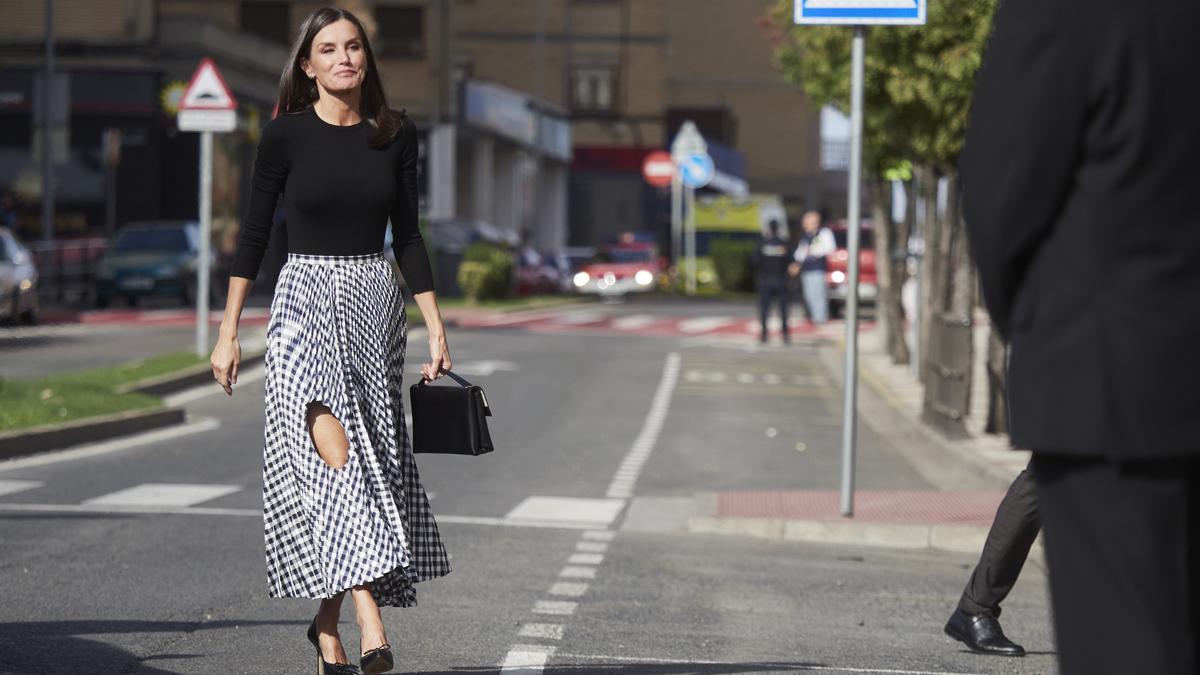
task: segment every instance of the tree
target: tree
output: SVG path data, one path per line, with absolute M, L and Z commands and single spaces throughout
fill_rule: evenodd
M 956 162 L 963 143 L 976 74 L 980 65 L 997 0 L 941 0 L 930 4 L 925 27 L 879 27 L 868 31 L 864 86 L 864 172 L 876 205 L 878 261 L 885 259 L 886 272 L 880 275 L 880 308 L 890 354 L 896 362 L 908 361 L 899 294 L 905 275 L 891 255 L 904 244 L 913 222 L 894 223 L 883 206 L 886 201 L 885 176 L 911 163 L 910 197 L 919 190 L 928 206 L 936 204 L 938 180 L 945 177 L 950 183 L 948 208 L 943 212 L 931 207 L 919 223 L 927 251 L 923 263 L 923 326 L 918 327 L 921 349 L 927 348 L 930 328 L 947 313 L 969 322 L 974 301 L 974 279 L 958 207 Z M 839 26 L 793 26 L 791 0 L 780 0 L 768 15 L 772 30 L 767 31 L 784 75 L 803 88 L 812 103 L 849 110 L 851 28 Z M 964 370 L 969 378 L 969 362 Z

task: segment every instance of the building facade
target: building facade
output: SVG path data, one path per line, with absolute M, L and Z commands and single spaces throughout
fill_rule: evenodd
M 115 198 L 118 222 L 152 217 L 195 217 L 197 138 L 175 131 L 171 102 L 203 56 L 213 57 L 239 101 L 242 130 L 219 139 L 214 218 L 235 233 L 259 129 L 270 115 L 288 45 L 305 15 L 326 3 L 354 10 L 367 24 L 391 106 L 406 109 L 423 133 L 424 202 L 432 222 L 486 229 L 494 235 L 551 249 L 570 243 L 592 244 L 625 230 L 663 231 L 668 211 L 665 195 L 640 180 L 640 163 L 646 153 L 665 148 L 684 119 L 696 122 L 722 169 L 747 182 L 751 191 L 777 193 L 791 209 L 821 205 L 819 114 L 776 70 L 761 22 L 772 0 L 350 0 L 329 3 L 294 0 L 54 0 L 57 72 L 68 79 L 64 134 L 49 134 L 59 181 L 59 233 L 96 229 L 102 220 L 106 198 Z M 39 161 L 35 130 L 45 19 L 45 1 L 0 0 L 0 12 L 10 20 L 0 25 L 0 190 L 12 190 L 26 208 L 38 200 L 33 173 Z M 106 128 L 121 130 L 121 155 L 109 186 L 99 154 Z M 36 219 L 37 207 L 23 209 L 23 219 Z

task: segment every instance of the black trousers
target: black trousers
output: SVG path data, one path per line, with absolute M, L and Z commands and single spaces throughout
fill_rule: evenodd
M 1044 525 L 1054 619 L 1062 673 L 1096 675 L 1124 673 L 1175 675 L 1200 673 L 1200 460 L 1168 460 L 1119 464 L 1103 460 L 1076 459 L 1038 453 L 1032 463 Z
M 768 333 L 768 321 L 772 299 L 778 303 L 782 326 L 782 334 L 785 340 L 789 338 L 788 315 L 790 300 L 790 293 L 786 280 L 768 280 L 758 279 L 758 293 L 759 313 L 761 325 L 761 339 L 766 340 Z
M 1031 548 L 1041 528 L 1035 484 L 1030 469 L 1026 468 L 1016 477 L 999 506 L 980 558 L 965 588 L 958 607 L 968 614 L 990 613 L 997 618 L 1001 612 L 1001 604 L 1016 583 Z

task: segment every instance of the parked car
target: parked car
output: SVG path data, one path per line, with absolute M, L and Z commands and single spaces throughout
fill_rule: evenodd
M 531 248 L 525 248 L 518 251 L 516 258 L 516 265 L 515 276 L 516 286 L 515 291 L 517 296 L 522 297 L 533 295 L 557 294 L 563 291 L 563 273 L 556 262 L 555 256 L 544 255 Z
M 38 297 L 38 274 L 32 254 L 17 238 L 10 228 L 0 226 L 0 320 L 15 323 L 35 324 L 38 319 L 39 308 Z
M 848 229 L 845 220 L 832 222 L 829 226 L 834 235 L 838 250 L 828 259 L 827 280 L 830 303 L 830 316 L 836 316 L 840 314 L 849 295 L 848 270 L 849 255 L 848 250 Z M 876 270 L 876 254 L 874 246 L 873 229 L 869 220 L 864 220 L 860 234 L 859 269 L 859 291 L 858 295 L 860 304 L 873 305 L 878 295 L 878 282 Z
M 196 296 L 196 274 L 199 255 L 199 226 L 196 222 L 177 221 L 134 222 L 123 227 L 112 244 L 99 261 L 96 273 L 96 305 L 104 307 L 117 298 L 123 298 L 131 307 L 144 297 L 176 297 L 186 306 L 194 304 Z M 215 299 L 216 283 L 211 283 L 209 297 Z M 208 262 L 211 270 L 216 256 L 211 256 Z
M 656 244 L 648 242 L 633 241 L 617 244 L 600 246 L 592 260 L 581 268 L 573 277 L 573 284 L 577 292 L 604 295 L 622 295 L 632 292 L 645 292 L 653 290 L 665 270 L 665 262 L 659 255 Z

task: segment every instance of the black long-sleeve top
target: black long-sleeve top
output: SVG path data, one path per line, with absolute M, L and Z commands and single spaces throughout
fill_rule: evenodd
M 393 231 L 393 251 L 410 290 L 415 293 L 433 290 L 432 271 L 417 223 L 417 137 L 415 125 L 405 116 L 395 139 L 386 148 L 374 149 L 368 144 L 375 129 L 366 121 L 350 126 L 338 126 L 322 121 L 312 109 L 280 116 L 266 124 L 257 150 L 248 209 L 241 231 L 231 276 L 255 279 L 270 237 L 272 215 L 282 193 L 287 217 L 287 237 L 289 253 L 321 255 L 361 255 L 381 252 L 389 217 Z

